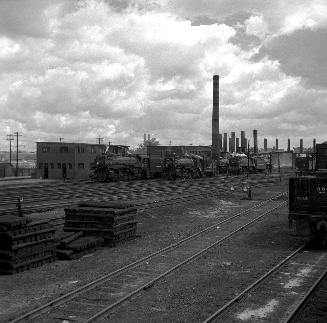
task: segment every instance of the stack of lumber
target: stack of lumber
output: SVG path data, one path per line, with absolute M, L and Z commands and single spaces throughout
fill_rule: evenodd
M 64 231 L 71 232 L 83 231 L 86 236 L 101 236 L 104 240 L 104 245 L 109 246 L 115 246 L 117 243 L 135 238 L 137 226 L 137 222 L 135 219 L 137 211 L 137 208 L 132 204 L 124 202 L 94 202 L 84 202 L 80 203 L 75 207 L 65 209 L 66 218 L 65 219 Z
M 103 238 L 99 237 L 83 236 L 85 234 L 81 231 L 75 232 L 77 233 L 71 232 L 64 232 L 57 247 L 57 255 L 59 259 L 66 260 L 76 259 L 86 254 L 94 251 L 98 249 L 103 243 Z
M 0 274 L 12 274 L 30 269 L 54 261 L 56 258 L 56 247 L 54 239 L 55 228 L 49 223 L 49 220 L 44 220 L 32 221 L 24 217 L 19 217 L 10 215 L 0 216 Z

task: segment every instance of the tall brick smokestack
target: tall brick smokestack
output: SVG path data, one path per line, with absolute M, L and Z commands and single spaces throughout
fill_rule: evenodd
M 313 139 L 313 151 L 312 149 L 313 153 L 316 153 L 316 139 Z
M 266 153 L 267 149 L 267 138 L 264 138 L 264 150 Z
M 287 151 L 290 152 L 290 138 L 288 138 L 288 146 Z
M 279 150 L 278 145 L 278 138 L 276 138 L 276 145 L 275 148 L 277 152 Z
M 227 152 L 227 133 L 224 133 L 223 138 L 223 151 L 226 152 Z
M 247 146 L 245 142 L 245 131 L 241 131 L 241 152 L 245 153 L 246 151 Z
M 213 102 L 212 123 L 212 159 L 214 160 L 218 160 L 218 162 L 220 157 L 219 136 L 219 75 L 214 75 L 213 78 Z M 217 166 L 218 168 L 218 164 L 217 162 Z
M 257 154 L 258 152 L 258 140 L 257 131 L 255 128 L 253 131 L 254 148 L 254 153 Z
M 300 152 L 302 155 L 303 151 L 303 139 L 300 139 Z

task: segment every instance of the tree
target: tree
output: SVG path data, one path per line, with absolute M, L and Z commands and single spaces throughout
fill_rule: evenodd
M 134 154 L 147 154 L 147 147 L 150 146 L 159 146 L 160 144 L 158 140 L 155 139 L 157 138 L 151 138 L 150 140 L 146 140 L 145 142 L 139 144 L 136 149 L 131 149 L 130 152 Z

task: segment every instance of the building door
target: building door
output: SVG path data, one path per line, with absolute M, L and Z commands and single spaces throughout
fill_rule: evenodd
M 48 163 L 45 163 L 44 166 L 44 179 L 48 179 Z
M 63 179 L 66 179 L 67 175 L 67 170 L 66 165 L 64 162 L 62 165 L 62 175 Z

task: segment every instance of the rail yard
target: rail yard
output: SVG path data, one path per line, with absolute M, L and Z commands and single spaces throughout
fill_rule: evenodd
M 23 198 L 21 204 L 25 217 L 35 220 L 46 219 L 56 228 L 56 238 L 61 237 L 65 216 L 64 209 L 86 200 L 107 203 L 127 202 L 136 206 L 138 227 L 135 239 L 119 243 L 113 248 L 104 247 L 73 260 L 56 261 L 9 276 L 1 276 L 1 321 L 24 322 L 143 322 L 147 321 L 176 322 L 210 322 L 277 321 L 294 321 L 293 313 L 302 301 L 302 295 L 307 294 L 325 269 L 327 258 L 322 250 L 310 250 L 304 246 L 308 238 L 288 228 L 288 178 L 294 170 L 290 170 L 281 177 L 279 173 L 232 176 L 225 175 L 172 181 L 157 179 L 106 183 L 85 182 L 75 183 L 63 182 L 8 183 L 2 187 L 1 211 L 15 214 L 17 196 Z M 302 305 L 295 315 L 304 317 Z M 251 197 L 248 190 L 251 186 Z
M 260 322 L 326 322 L 325 298 L 327 258 L 327 217 L 326 213 L 327 143 L 313 144 L 313 153 L 296 155 L 288 149 L 282 158 L 278 150 L 273 154 L 258 154 L 257 130 L 253 130 L 254 140 L 253 152 L 242 143 L 235 151 L 233 133 L 229 153 L 221 151 L 222 145 L 219 129 L 219 75 L 214 75 L 213 83 L 212 144 L 210 148 L 203 146 L 149 146 L 146 155 L 127 153 L 128 146 L 82 145 L 44 142 L 39 144 L 38 180 L 2 182 L 0 193 L 0 320 L 6 322 Z M 281 168 L 281 159 L 290 166 Z

